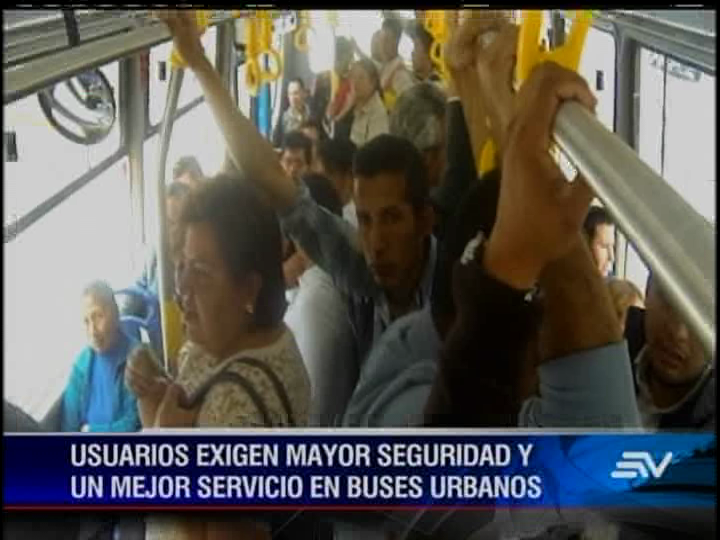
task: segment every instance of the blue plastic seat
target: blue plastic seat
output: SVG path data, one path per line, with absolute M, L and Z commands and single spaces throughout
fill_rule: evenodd
M 115 291 L 115 296 L 129 296 L 142 306 L 142 316 L 127 314 L 121 314 L 120 321 L 123 331 L 128 335 L 140 341 L 145 341 L 149 340 L 149 343 L 156 352 L 161 360 L 163 355 L 162 336 L 162 331 L 160 315 L 160 307 L 158 298 L 153 294 L 145 289 L 135 286 Z M 143 339 L 143 331 L 147 335 L 147 339 Z

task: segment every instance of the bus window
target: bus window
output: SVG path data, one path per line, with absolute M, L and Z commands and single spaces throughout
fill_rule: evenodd
M 638 52 L 637 61 L 639 62 L 637 88 L 636 92 L 639 97 L 637 102 L 636 143 L 639 157 L 646 163 L 658 174 L 662 176 L 662 160 L 661 156 L 664 90 L 663 85 L 663 71 L 657 67 L 661 62 L 662 55 L 641 47 Z M 647 282 L 648 270 L 635 248 L 628 241 L 626 254 L 625 277 L 637 285 L 643 290 Z
M 172 181 L 172 170 L 176 161 L 181 157 L 187 155 L 194 156 L 198 161 L 205 175 L 211 176 L 217 173 L 223 164 L 225 153 L 225 142 L 220 131 L 215 123 L 209 107 L 204 102 L 182 116 L 175 121 L 168 151 L 166 174 L 166 182 Z M 152 151 L 157 152 L 157 145 Z
M 315 75 L 332 69 L 334 65 L 335 47 L 335 39 L 330 25 L 327 19 L 326 12 L 314 11 L 310 13 L 310 15 L 313 27 L 313 31 L 308 33 L 308 61 L 310 69 Z
M 367 56 L 371 57 L 371 42 L 373 34 L 381 28 L 382 18 L 381 11 L 377 10 L 347 10 L 338 12 L 338 26 L 336 30 L 337 35 L 341 35 L 349 38 L 354 39 L 361 51 Z
M 170 79 L 170 60 L 172 49 L 172 42 L 166 42 L 155 47 L 150 51 L 149 82 L 149 118 L 152 126 L 158 125 L 162 122 L 167 96 L 167 90 Z M 181 108 L 202 95 L 202 89 L 200 85 L 192 71 L 186 69 L 178 101 L 178 108 Z M 215 66 L 216 42 L 216 28 L 212 27 L 207 30 L 201 39 L 207 56 L 211 63 Z M 164 70 L 165 80 L 161 80 L 160 74 Z M 165 69 L 160 69 L 163 62 Z
M 641 47 L 638 55 L 639 67 L 639 98 L 637 143 L 640 157 L 668 182 L 698 213 L 714 225 L 715 219 L 715 171 L 714 167 L 715 147 L 715 78 L 664 55 Z M 628 248 L 626 276 L 643 287 L 646 282 L 648 272 L 635 250 Z
M 609 130 L 614 130 L 615 75 L 615 61 L 616 53 L 615 40 L 612 34 L 591 27 L 587 35 L 578 72 L 585 78 L 598 101 L 596 111 L 597 117 Z
M 81 291 L 86 284 L 95 279 L 103 279 L 116 288 L 127 286 L 135 278 L 131 267 L 132 231 L 128 225 L 131 219 L 130 191 L 125 159 L 121 159 L 10 242 L 4 244 L 5 267 L 4 280 L 5 337 L 4 390 L 6 398 L 40 421 L 63 391 L 76 356 L 86 343 L 81 314 Z M 44 148 L 36 148 L 37 152 L 31 158 L 45 155 Z
M 5 198 L 5 213 L 4 226 L 14 222 L 104 159 L 109 157 L 120 148 L 119 121 L 117 117 L 108 136 L 96 144 L 87 146 L 71 141 L 50 126 L 40 107 L 36 94 L 4 106 L 4 131 L 15 131 L 18 155 L 17 161 L 5 164 L 4 192 Z M 115 102 L 118 107 L 118 70 L 117 63 L 100 68 L 115 91 Z M 57 92 L 65 91 L 63 82 L 59 84 Z
M 711 223 L 715 224 L 715 109 L 715 77 L 685 65 L 671 58 L 667 58 L 667 76 L 665 104 L 664 150 L 663 155 L 663 176 L 685 199 L 696 211 Z

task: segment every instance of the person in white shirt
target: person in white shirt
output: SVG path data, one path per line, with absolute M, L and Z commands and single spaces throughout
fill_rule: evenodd
M 297 256 L 305 258 L 305 270 L 299 278 L 298 292 L 285 314 L 285 323 L 293 332 L 310 378 L 312 394 L 309 418 L 309 426 L 327 426 L 338 425 L 344 413 L 359 377 L 359 367 L 355 361 L 353 332 L 348 313 L 346 301 L 334 285 L 331 277 L 312 262 L 298 246 Z M 309 173 L 302 179 L 312 198 L 327 211 L 339 216 L 343 207 L 331 181 L 321 174 Z
M 389 123 L 388 114 L 380 95 L 380 84 L 378 71 L 371 60 L 364 59 L 355 63 L 351 70 L 351 82 L 355 98 L 354 117 L 350 137 L 352 141 L 358 148 L 375 137 L 389 132 Z

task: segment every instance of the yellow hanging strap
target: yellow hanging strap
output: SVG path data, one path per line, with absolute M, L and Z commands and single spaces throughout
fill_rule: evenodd
M 592 12 L 588 10 L 575 10 L 570 31 L 564 44 L 549 51 L 543 50 L 538 46 L 542 24 L 542 11 L 522 11 L 519 36 L 515 77 L 518 84 L 522 84 L 527 78 L 535 66 L 545 61 L 552 61 L 570 70 L 577 71 L 592 17 Z
M 523 10 L 520 16 L 520 25 L 515 73 L 515 80 L 518 88 L 528 77 L 536 65 L 546 61 L 552 61 L 570 70 L 577 71 L 592 17 L 592 12 L 588 10 L 577 10 L 573 12 L 573 19 L 570 31 L 564 44 L 551 50 L 545 50 L 540 44 L 540 35 L 543 19 L 541 10 Z M 496 145 L 492 140 L 488 139 L 481 153 L 478 166 L 478 170 L 481 175 L 498 166 L 498 161 Z
M 211 10 L 196 10 L 195 13 L 196 23 L 201 35 L 204 33 L 209 25 L 210 19 L 212 12 Z M 188 65 L 186 63 L 178 51 L 173 47 L 170 60 L 172 68 L 184 68 Z
M 433 43 L 430 49 L 430 58 L 443 79 L 447 79 L 447 70 L 444 58 L 444 46 L 448 39 L 448 34 L 447 13 L 443 10 L 429 10 L 425 12 L 425 27 L 428 32 L 433 38 Z
M 251 96 L 257 96 L 261 81 L 261 74 L 258 60 L 259 48 L 259 36 L 258 21 L 254 12 L 245 21 L 246 61 L 246 70 L 245 77 L 246 89 Z
M 272 82 L 278 79 L 282 71 L 282 59 L 278 51 L 273 48 L 272 38 L 273 36 L 273 12 L 268 10 L 258 11 L 259 37 L 259 54 L 258 63 L 260 66 L 261 83 L 265 83 Z M 267 68 L 265 68 L 265 64 L 263 56 L 267 57 Z
M 312 30 L 308 13 L 305 9 L 298 12 L 298 24 L 295 31 L 294 44 L 298 51 L 305 53 L 308 52 L 309 47 L 308 42 L 308 32 Z

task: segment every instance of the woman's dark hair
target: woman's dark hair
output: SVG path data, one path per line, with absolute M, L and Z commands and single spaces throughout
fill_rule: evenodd
M 380 81 L 380 75 L 378 70 L 374 62 L 368 58 L 364 58 L 357 61 L 354 65 L 362 68 L 368 75 L 372 81 L 374 87 L 376 91 L 382 95 L 382 91 Z
M 282 267 L 282 249 L 280 227 L 276 215 L 267 205 L 254 188 L 241 180 L 222 173 L 198 189 L 191 193 L 183 209 L 180 222 L 184 231 L 190 224 L 207 223 L 214 231 L 222 256 L 233 278 L 239 281 L 253 271 L 262 277 L 262 285 L 254 307 L 254 323 L 261 328 L 273 327 L 281 322 L 286 309 L 285 288 Z

